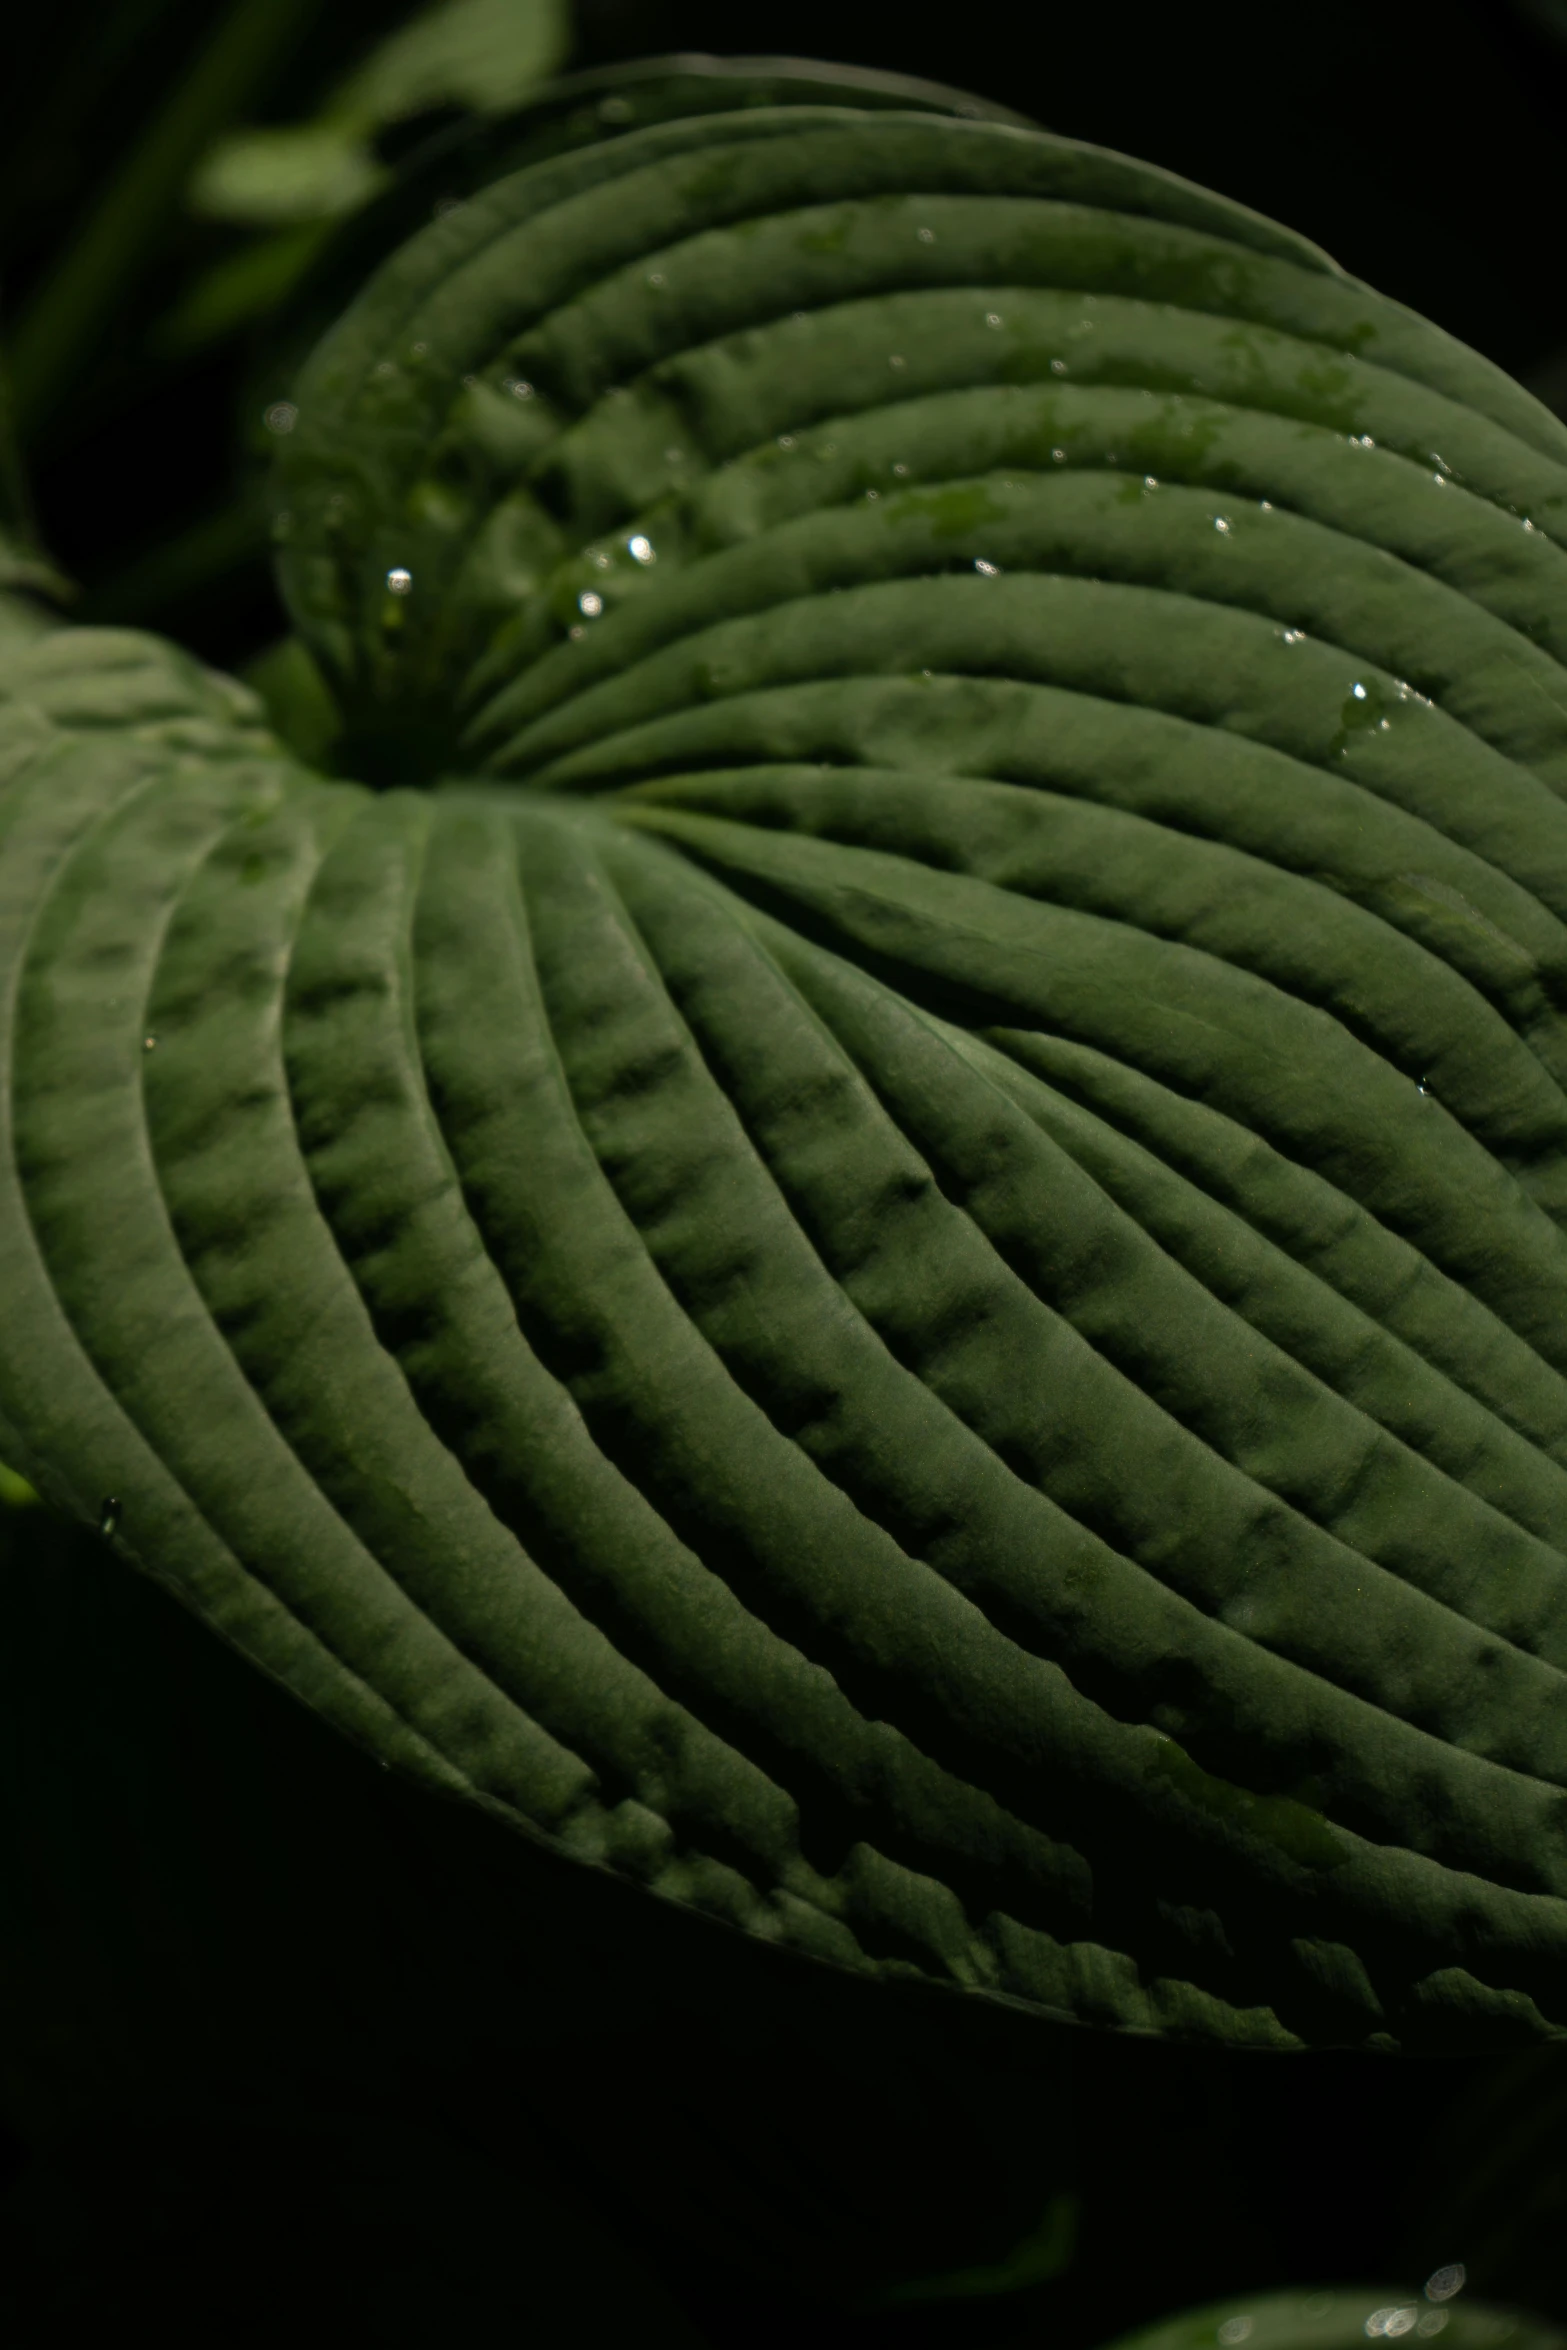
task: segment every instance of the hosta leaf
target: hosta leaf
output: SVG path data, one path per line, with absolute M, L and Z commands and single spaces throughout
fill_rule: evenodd
M 1116 156 L 992 124 L 814 106 L 677 119 L 532 166 L 434 222 L 375 278 L 305 371 L 280 465 L 281 576 L 344 725 L 327 782 L 277 752 L 223 689 L 141 640 L 79 634 L 3 669 L 0 1456 L 112 1535 L 273 1675 L 387 1760 L 569 1854 L 792 1950 L 1098 2022 L 1271 2045 L 1449 2046 L 1567 2030 L 1567 1035 L 1567 431 L 1492 368 L 1255 215 Z

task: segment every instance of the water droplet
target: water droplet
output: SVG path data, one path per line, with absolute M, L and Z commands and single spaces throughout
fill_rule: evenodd
M 922 226 L 917 229 L 918 240 L 929 245 L 935 241 L 935 232 L 927 226 Z
M 650 540 L 642 534 L 635 534 L 627 541 L 628 551 L 637 562 L 645 565 L 653 563 L 656 559 L 656 552 Z
M 379 378 L 390 377 L 394 371 L 393 363 L 389 360 L 381 360 L 374 370 L 375 376 Z
M 608 570 L 611 566 L 612 559 L 606 551 L 599 549 L 593 552 L 591 559 L 594 567 L 603 570 Z
M 632 102 L 623 96 L 611 95 L 601 100 L 598 107 L 599 120 L 608 124 L 624 124 L 633 120 L 635 110 Z
M 1425 2284 L 1424 2293 L 1427 2300 L 1435 2303 L 1450 2300 L 1465 2287 L 1468 2272 L 1462 2263 L 1444 2264 L 1434 2271 Z
M 1067 363 L 1064 359 L 1056 358 L 1050 362 L 1051 371 L 1059 376 L 1068 373 Z
M 1525 517 L 1522 521 L 1522 527 L 1524 531 L 1532 533 L 1536 532 L 1536 526 L 1531 519 Z
M 520 401 L 530 400 L 534 395 L 534 388 L 531 383 L 523 379 L 509 379 L 505 387 L 512 397 Z
M 411 357 L 420 358 L 428 354 L 428 342 L 420 340 L 411 346 Z
M 1214 530 L 1222 534 L 1230 534 L 1232 527 L 1231 521 L 1225 517 L 1215 517 L 1213 525 Z
M 283 400 L 272 403 L 264 412 L 264 422 L 267 429 L 275 435 L 284 436 L 292 432 L 297 422 L 298 412 L 296 405 L 289 401 Z
M 889 366 L 895 369 L 901 369 L 907 364 L 904 356 L 900 354 L 889 355 Z
M 1372 436 L 1368 434 L 1350 435 L 1350 445 L 1365 449 L 1372 449 L 1376 445 Z
M 791 449 L 796 445 L 795 436 L 785 433 L 777 436 L 777 447 L 787 450 Z
M 1253 2319 L 1248 2315 L 1239 2315 L 1223 2321 L 1217 2329 L 1217 2337 L 1220 2343 L 1233 2346 L 1245 2342 L 1253 2332 Z
M 1432 478 L 1433 483 L 1437 486 L 1444 487 L 1449 486 L 1447 479 L 1440 473 L 1433 473 Z
M 866 489 L 864 493 L 865 500 L 875 500 L 879 498 L 879 492 L 876 488 L 872 487 Z
M 1259 511 L 1264 512 L 1272 512 L 1274 509 L 1271 501 L 1264 499 L 1259 501 Z
M 922 668 L 919 672 L 921 679 L 930 680 L 934 674 L 930 668 Z
M 899 477 L 906 477 L 910 470 L 906 463 L 894 462 L 891 468 L 892 473 Z
M 480 380 L 476 374 L 468 373 L 462 377 L 463 385 L 467 388 L 474 388 Z
M 1143 486 L 1145 490 L 1151 491 L 1156 489 L 1160 486 L 1157 478 L 1150 475 L 1143 477 Z
M 974 569 L 978 574 L 988 577 L 998 576 L 1000 571 L 999 566 L 981 558 L 975 558 L 974 563 Z
M 402 597 L 410 594 L 413 584 L 412 573 L 406 567 L 396 566 L 387 571 L 384 584 L 392 595 Z
M 1358 681 L 1352 685 L 1351 692 L 1354 699 L 1363 701 L 1367 699 L 1367 690 L 1364 684 Z
M 574 640 L 581 639 L 586 633 L 584 625 L 579 622 L 571 626 L 567 632 L 570 639 Z
M 1281 641 L 1287 645 L 1294 645 L 1304 641 L 1306 631 L 1296 628 L 1285 628 L 1281 633 Z
M 143 1051 L 149 1053 L 156 1048 L 159 1040 L 156 1033 L 148 1033 L 143 1040 Z
M 1437 2308 L 1425 2311 L 1418 2321 L 1416 2329 L 1418 2335 L 1428 2338 L 1440 2333 L 1447 2325 L 1450 2313 L 1445 2309 Z
M 656 271 L 648 273 L 646 281 L 650 287 L 663 288 L 667 282 L 665 273 Z
M 437 220 L 441 220 L 462 209 L 461 199 L 451 195 L 443 195 L 435 200 L 433 207 L 433 217 Z
M 1422 1096 L 1428 1096 L 1429 1092 L 1428 1085 L 1423 1077 L 1417 1084 L 1417 1093 Z
M 1063 447 L 1053 447 L 1050 453 L 1052 461 L 1059 464 L 1065 462 L 1066 453 Z
M 985 324 L 990 328 L 998 328 L 1002 326 L 1003 322 L 1001 315 L 994 312 L 987 312 L 985 316 Z
M 603 598 L 591 589 L 580 593 L 577 599 L 578 608 L 586 618 L 595 618 L 603 612 Z
M 100 1505 L 98 1530 L 103 1539 L 112 1539 L 118 1529 L 121 1520 L 122 1504 L 118 1497 L 109 1496 L 103 1499 Z

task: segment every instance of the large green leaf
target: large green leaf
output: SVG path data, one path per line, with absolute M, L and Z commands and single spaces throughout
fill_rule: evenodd
M 1515 385 L 1282 230 L 1157 172 L 1037 133 L 934 117 L 797 106 L 665 123 L 509 176 L 427 228 L 373 281 L 306 370 L 280 466 L 281 574 L 298 626 L 345 719 L 331 782 L 281 756 L 234 693 L 145 640 L 79 632 L 9 657 L 0 673 L 2 1455 L 382 1759 L 571 1856 L 791 1950 L 1089 2021 L 1275 2046 L 1519 2041 L 1567 2030 L 1567 1238 L 1567 432 Z

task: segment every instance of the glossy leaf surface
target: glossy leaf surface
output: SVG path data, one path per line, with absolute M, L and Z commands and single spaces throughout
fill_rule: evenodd
M 915 1976 L 1087 2021 L 1275 2046 L 1522 2041 L 1567 2028 L 1567 1093 L 1567 433 L 1504 377 L 1265 221 L 1122 158 L 990 124 L 796 107 L 670 123 L 515 174 L 432 225 L 376 278 L 306 370 L 281 464 L 281 569 L 299 629 L 346 719 L 330 781 L 283 758 L 232 693 L 146 640 L 78 633 L 9 657 L 0 676 L 1 1457 L 89 1517 L 297 1694 L 400 1768 L 730 1926 L 853 1969 Z

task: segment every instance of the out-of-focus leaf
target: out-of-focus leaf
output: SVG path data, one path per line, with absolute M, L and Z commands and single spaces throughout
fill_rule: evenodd
M 199 277 L 177 304 L 148 335 L 149 349 L 159 358 L 176 359 L 191 355 L 280 307 L 308 269 L 330 231 L 330 221 L 312 221 L 242 245 Z
M 569 18 L 563 0 L 450 0 L 422 15 L 387 40 L 348 87 L 341 106 L 345 115 L 366 123 L 388 124 L 437 107 L 461 106 L 482 114 L 509 111 L 561 65 L 569 43 Z
M 192 210 L 208 218 L 271 227 L 328 220 L 358 208 L 384 184 L 387 174 L 375 159 L 365 138 L 348 123 L 323 122 L 297 127 L 250 130 L 225 139 L 210 151 L 191 181 L 189 199 Z
M 15 1471 L 0 1461 L 0 1507 L 15 1509 L 37 1505 L 38 1497 L 33 1487 Z
M 517 105 L 561 63 L 569 38 L 564 0 L 451 0 L 416 18 L 388 39 L 312 123 L 236 132 L 215 143 L 189 182 L 188 199 L 192 211 L 207 218 L 266 227 L 335 219 L 357 210 L 385 184 L 388 175 L 371 150 L 374 131 L 413 115 L 443 107 L 464 107 L 482 114 L 504 113 Z
M 219 131 L 262 91 L 308 12 L 309 0 L 239 0 L 143 133 L 18 321 L 12 351 L 17 409 L 23 431 L 30 434 L 44 424 L 113 316 L 132 295 L 176 206 L 193 165 Z
M 999 2261 L 918 2277 L 888 2286 L 861 2298 L 866 2310 L 975 2299 L 995 2299 L 1033 2289 L 1057 2279 L 1071 2264 L 1078 2236 L 1080 2208 L 1076 2195 L 1064 2194 L 1052 2199 L 1039 2222 Z
M 290 636 L 278 642 L 252 662 L 244 672 L 244 681 L 260 697 L 274 731 L 296 756 L 321 771 L 330 771 L 332 749 L 341 731 L 341 717 L 312 654 L 299 638 Z
M 1545 2320 L 1512 2308 L 1460 2298 L 1465 2272 L 1456 2265 L 1436 2271 L 1423 2288 L 1392 2290 L 1376 2287 L 1286 2291 L 1221 2301 L 1165 2318 L 1119 2338 L 1107 2350 L 1366 2350 L 1366 2344 L 1403 2342 L 1409 2350 L 1423 2350 L 1439 2339 L 1443 2350 L 1567 2350 L 1567 2337 Z

